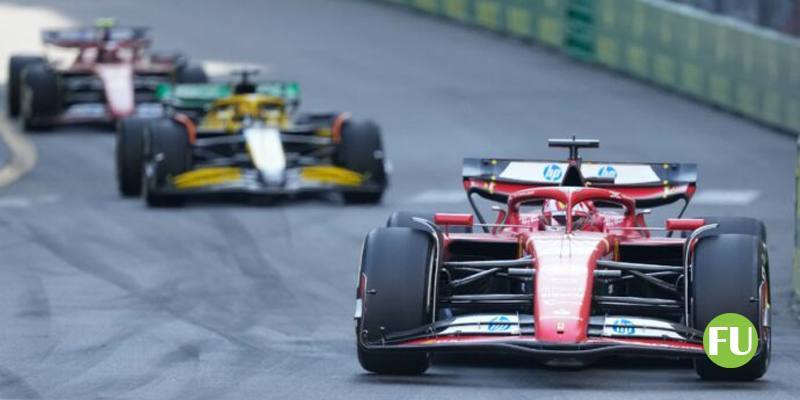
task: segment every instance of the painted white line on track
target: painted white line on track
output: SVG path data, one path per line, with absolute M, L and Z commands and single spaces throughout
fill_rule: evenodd
M 692 204 L 699 205 L 711 205 L 734 206 L 738 206 L 750 204 L 757 200 L 760 195 L 759 190 L 747 189 L 730 190 L 718 189 L 700 189 L 696 194 L 692 200 Z
M 419 193 L 408 200 L 409 202 L 414 203 L 436 204 L 445 203 L 461 203 L 467 201 L 466 194 L 463 190 L 427 190 Z
M 0 115 L 0 137 L 5 143 L 8 149 L 9 155 L 9 159 L 7 163 L 0 168 L 0 187 L 7 186 L 16 181 L 35 166 L 37 155 L 35 147 L 17 128 L 14 124 L 9 121 L 4 115 Z
M 55 203 L 61 200 L 60 195 L 50 194 L 51 195 L 29 196 L 0 196 L 0 208 L 28 208 L 28 207 Z

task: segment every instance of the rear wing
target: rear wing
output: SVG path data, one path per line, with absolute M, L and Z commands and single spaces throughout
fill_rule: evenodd
M 695 193 L 697 177 L 697 164 L 667 163 L 581 162 L 577 169 L 585 186 L 598 187 L 613 190 L 634 199 L 638 207 L 653 207 L 665 205 L 682 199 L 688 202 Z M 465 158 L 463 166 L 463 185 L 469 195 L 476 194 L 491 200 L 505 202 L 509 194 L 524 189 L 549 186 L 562 186 L 569 171 L 576 170 L 569 162 L 545 160 L 524 160 Z
M 161 102 L 170 104 L 177 108 L 190 109 L 202 109 L 213 101 L 234 95 L 234 87 L 229 84 L 218 84 L 209 83 L 205 84 L 160 84 L 156 90 L 156 97 Z M 255 93 L 281 98 L 288 104 L 294 107 L 298 107 L 300 100 L 300 83 L 288 81 L 272 81 L 257 84 Z
M 62 47 L 90 47 L 95 46 L 100 42 L 104 40 L 119 42 L 124 45 L 133 46 L 141 46 L 148 45 L 150 41 L 149 33 L 149 29 L 144 27 L 117 27 L 109 28 L 87 27 L 80 28 L 71 28 L 55 30 L 44 30 L 42 33 L 42 41 L 46 44 Z

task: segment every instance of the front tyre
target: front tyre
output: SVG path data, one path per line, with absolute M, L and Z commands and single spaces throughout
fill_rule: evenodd
M 375 184 L 378 188 L 373 191 L 366 192 L 362 191 L 343 191 L 342 193 L 345 203 L 352 204 L 376 204 L 381 201 L 387 182 L 387 177 L 384 164 L 384 156 L 380 128 L 377 124 L 371 121 L 356 122 L 348 121 L 343 125 L 340 142 L 337 147 L 335 161 L 338 166 L 357 172 L 363 176 L 366 182 Z
M 729 369 L 720 367 L 713 363 L 707 358 L 696 359 L 694 363 L 697 374 L 705 380 L 751 381 L 759 378 L 766 373 L 771 355 L 771 329 L 766 324 L 770 305 L 768 260 L 766 244 L 759 236 L 750 234 L 723 234 L 715 235 L 703 236 L 696 244 L 690 285 L 691 315 L 692 326 L 702 331 L 713 318 L 724 313 L 737 313 L 749 319 L 757 329 L 760 339 L 758 352 L 748 363 L 738 368 Z
M 20 109 L 23 119 L 23 125 L 26 130 L 44 130 L 52 127 L 53 121 L 58 115 L 60 107 L 60 93 L 57 73 L 45 63 L 34 63 L 27 66 L 23 72 L 23 83 Z
M 149 167 L 152 170 L 145 174 L 144 179 L 143 195 L 148 206 L 155 207 L 175 207 L 183 204 L 183 198 L 173 195 L 165 195 L 158 193 L 158 189 L 167 185 L 171 179 L 189 170 L 191 166 L 191 151 L 188 132 L 184 126 L 170 119 L 159 119 L 148 124 L 145 133 L 145 149 Z
M 116 168 L 119 193 L 125 197 L 131 197 L 140 195 L 142 190 L 143 152 L 143 142 L 147 119 L 130 117 L 121 119 L 117 127 L 116 146 Z
M 434 246 L 432 238 L 424 232 L 408 228 L 376 228 L 368 234 L 363 249 L 359 291 L 362 301 L 362 313 L 356 327 L 358 361 L 365 370 L 379 374 L 423 374 L 429 366 L 429 358 L 428 353 L 387 351 L 368 347 L 366 344 L 380 343 L 382 338 L 395 333 L 424 326 L 432 321 L 431 310 L 426 308 L 430 271 L 433 266 Z
M 43 57 L 33 56 L 12 56 L 9 61 L 8 71 L 7 92 L 7 111 L 9 116 L 13 118 L 19 116 L 21 104 L 21 94 L 23 83 L 22 77 L 24 69 L 31 65 L 38 63 L 42 64 L 46 63 Z

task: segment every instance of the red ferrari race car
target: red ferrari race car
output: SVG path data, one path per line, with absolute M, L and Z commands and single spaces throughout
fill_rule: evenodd
M 112 122 L 124 116 L 159 114 L 162 109 L 155 96 L 156 89 L 160 83 L 183 82 L 207 82 L 206 74 L 201 67 L 189 64 L 187 59 L 179 54 L 161 54 L 148 52 L 151 42 L 147 28 L 137 27 L 118 27 L 112 19 L 102 19 L 93 27 L 43 31 L 42 37 L 45 45 L 74 50 L 77 55 L 68 65 L 63 65 L 51 58 L 40 56 L 14 56 L 10 57 L 7 90 L 8 95 L 7 104 L 9 117 L 21 116 L 26 130 L 46 129 L 58 124 L 89 122 Z
M 579 149 L 599 147 L 598 141 L 570 139 L 550 140 L 550 147 L 566 147 L 571 152 L 567 161 L 534 161 L 487 159 L 465 159 L 462 180 L 475 214 L 418 214 L 401 211 L 390 216 L 387 226 L 372 230 L 365 239 L 357 287 L 356 328 L 358 358 L 364 369 L 381 374 L 422 374 L 428 367 L 431 352 L 488 352 L 528 354 L 553 365 L 578 365 L 605 355 L 693 358 L 696 371 L 704 379 L 756 380 L 766 372 L 770 356 L 770 317 L 769 271 L 765 228 L 762 222 L 748 218 L 681 218 L 667 219 L 663 226 L 646 227 L 643 207 L 655 207 L 683 200 L 687 206 L 696 189 L 696 164 L 582 162 Z M 714 365 L 703 351 L 703 331 L 711 319 L 723 313 L 738 313 L 748 318 L 758 330 L 757 354 L 745 365 L 731 370 Z M 493 223 L 486 223 L 473 197 L 477 196 L 506 204 L 493 207 L 497 214 Z

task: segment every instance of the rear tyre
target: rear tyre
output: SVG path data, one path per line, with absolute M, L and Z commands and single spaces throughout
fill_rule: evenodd
M 411 352 L 407 353 L 367 349 L 364 344 L 380 342 L 383 337 L 399 332 L 420 327 L 431 322 L 430 310 L 426 309 L 426 298 L 434 247 L 433 240 L 423 232 L 408 228 L 377 228 L 370 232 L 365 240 L 361 269 L 366 287 L 359 289 L 363 296 L 363 310 L 361 318 L 357 322 L 357 350 L 359 362 L 365 370 L 379 374 L 423 374 L 429 366 L 429 357 L 427 353 Z
M 356 122 L 347 121 L 344 125 L 341 136 L 341 140 L 338 145 L 335 159 L 336 165 L 362 174 L 367 182 L 371 182 L 378 185 L 379 189 L 370 192 L 356 191 L 343 191 L 342 195 L 346 204 L 375 204 L 380 202 L 387 184 L 387 178 L 384 165 L 384 156 L 380 129 L 378 125 L 372 121 Z
M 771 335 L 770 328 L 764 325 L 764 311 L 769 309 L 769 297 L 768 260 L 765 243 L 756 235 L 731 233 L 705 237 L 698 241 L 695 250 L 692 274 L 690 298 L 692 302 L 691 325 L 702 331 L 712 319 L 723 313 L 738 313 L 749 319 L 758 330 L 760 339 L 758 352 L 754 358 L 742 367 L 731 369 L 719 367 L 706 358 L 696 359 L 694 363 L 696 371 L 702 379 L 713 380 L 748 381 L 758 379 L 766 373 L 771 355 Z M 763 299 L 761 295 L 762 283 L 765 291 Z
M 152 171 L 144 176 L 143 194 L 147 205 L 153 207 L 175 207 L 184 204 L 184 199 L 180 196 L 159 194 L 158 190 L 166 185 L 170 179 L 189 170 L 191 163 L 191 150 L 186 129 L 178 123 L 170 119 L 159 119 L 148 124 L 145 133 L 145 148 Z
M 208 77 L 202 66 L 193 64 L 186 64 L 178 69 L 176 79 L 178 83 L 208 83 Z
M 333 113 L 304 113 L 297 116 L 294 121 L 296 125 L 317 125 L 329 127 L 332 125 L 339 114 Z
M 25 68 L 30 65 L 37 63 L 45 63 L 44 57 L 35 56 L 12 56 L 9 61 L 8 71 L 7 92 L 7 111 L 9 116 L 13 118 L 18 116 L 20 112 L 21 101 L 22 75 Z
M 59 114 L 60 96 L 57 73 L 44 63 L 32 63 L 23 70 L 23 83 L 20 109 L 23 119 L 23 125 L 26 130 L 44 130 L 52 127 L 53 119 Z
M 142 176 L 144 155 L 143 146 L 143 141 L 145 129 L 149 120 L 141 118 L 132 118 L 123 118 L 119 123 L 117 128 L 116 145 L 116 170 L 119 190 L 122 196 L 127 197 L 137 196 L 141 194 L 142 186 Z
M 414 229 L 425 230 L 424 226 L 417 222 L 415 222 L 413 218 L 421 218 L 433 222 L 435 214 L 432 213 L 401 211 L 397 211 L 392 214 L 387 221 L 386 227 L 405 227 Z M 464 226 L 452 226 L 447 229 L 451 233 L 472 233 L 472 228 Z

